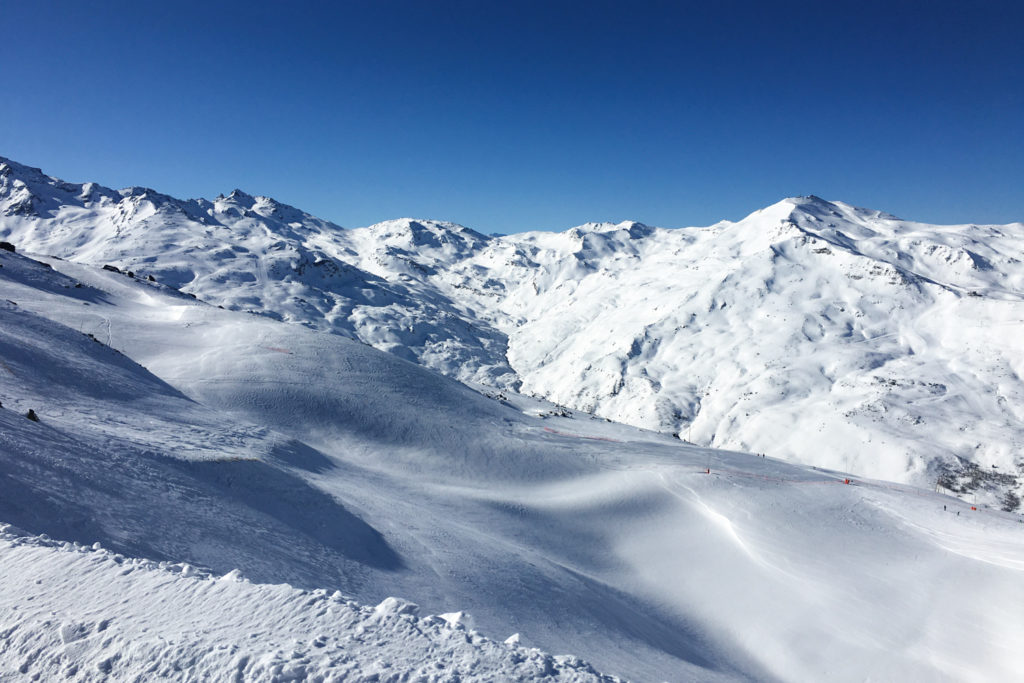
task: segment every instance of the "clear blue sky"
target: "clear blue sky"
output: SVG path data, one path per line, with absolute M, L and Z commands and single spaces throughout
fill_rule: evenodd
M 637 220 L 670 228 L 736 218 L 788 195 L 815 194 L 930 222 L 1011 222 L 1024 217 L 1024 2 L 629 2 L 451 2 L 446 0 L 338 2 L 0 2 L 3 68 L 0 72 L 0 154 L 75 182 L 90 180 L 116 187 L 142 184 L 179 197 L 212 196 L 236 188 L 273 197 L 350 228 L 404 215 L 452 220 L 486 232 L 566 228 L 590 220 Z

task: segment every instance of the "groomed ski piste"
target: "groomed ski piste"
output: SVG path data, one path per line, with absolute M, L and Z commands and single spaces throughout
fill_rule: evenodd
M 348 338 L 206 304 L 156 282 L 44 256 L 0 251 L 0 504 L 2 569 L 0 671 L 7 678 L 145 679 L 159 674 L 174 678 L 430 680 L 507 680 L 557 676 L 584 681 L 602 674 L 641 681 L 1016 680 L 1024 679 L 1024 527 L 1020 517 L 930 491 L 746 454 L 688 446 L 673 438 L 566 410 L 509 392 L 472 388 Z

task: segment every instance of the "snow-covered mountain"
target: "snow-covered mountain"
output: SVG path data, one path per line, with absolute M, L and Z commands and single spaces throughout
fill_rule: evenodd
M 997 502 L 1009 491 L 1024 492 L 1024 381 L 1024 226 L 932 226 L 813 197 L 786 199 L 743 219 L 702 228 L 660 229 L 634 223 L 585 225 L 560 233 L 528 233 L 491 238 L 450 223 L 404 219 L 348 231 L 271 200 L 237 191 L 215 200 L 178 200 L 141 188 L 114 191 L 91 184 L 68 184 L 12 161 L 0 161 L 0 236 L 26 250 L 145 274 L 212 303 L 346 335 L 460 379 L 515 390 L 621 422 L 676 435 L 697 444 L 767 453 L 785 459 L 934 487 Z
M 338 335 L 211 306 L 158 283 L 80 263 L 0 251 L 0 520 L 24 531 L 0 528 L 1 676 L 15 678 L 236 677 L 245 681 L 308 678 L 486 680 L 558 676 L 568 680 L 595 680 L 597 670 L 638 680 L 1015 680 L 1024 675 L 1018 644 L 1024 639 L 1024 544 L 1019 517 L 924 490 L 743 454 L 689 446 L 665 435 L 576 414 L 509 392 L 477 391 L 416 365 Z M 421 605 L 422 620 L 394 594 Z M 530 645 L 585 658 L 547 656 Z

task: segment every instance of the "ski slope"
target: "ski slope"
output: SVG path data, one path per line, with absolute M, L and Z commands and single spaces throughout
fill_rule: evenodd
M 332 672 L 313 641 L 329 630 L 373 619 L 368 607 L 395 595 L 418 604 L 425 615 L 467 611 L 466 622 L 484 635 L 450 656 L 479 660 L 465 678 L 514 678 L 548 662 L 566 677 L 605 674 L 640 680 L 1014 680 L 1024 676 L 1018 643 L 1024 642 L 1024 528 L 1019 517 L 933 492 L 753 455 L 684 445 L 677 439 L 485 387 L 475 389 L 349 338 L 207 304 L 163 285 L 73 262 L 0 251 L 0 471 L 4 475 L 0 519 L 31 534 L 88 546 L 97 542 L 134 568 L 122 580 L 114 558 L 57 543 L 0 538 L 0 562 L 19 578 L 4 594 L 4 630 L 15 628 L 0 657 L 4 672 L 93 671 L 107 659 L 96 624 L 110 617 L 111 643 L 129 672 L 152 658 L 154 637 L 168 639 L 158 663 L 205 666 L 216 675 L 248 655 L 241 674 L 259 677 L 292 657 L 308 674 Z M 394 614 L 372 637 L 381 642 L 392 671 L 423 672 L 454 637 L 433 619 L 414 638 Z M 353 675 L 379 671 L 365 648 L 336 636 L 323 656 L 350 657 Z M 495 645 L 517 632 L 523 645 L 582 658 L 554 658 Z M 210 578 L 236 571 L 253 583 L 224 587 Z M 182 604 L 181 620 L 152 613 L 157 604 Z M 86 587 L 77 592 L 37 588 L 47 582 Z M 109 599 L 112 580 L 126 595 L 116 606 Z M 180 576 L 182 563 L 201 568 L 198 577 Z M 336 589 L 356 604 L 330 603 Z M 233 625 L 253 623 L 254 640 Z M 41 421 L 23 418 L 32 407 Z
M 741 219 L 700 228 L 662 229 L 635 223 L 589 223 L 564 232 L 485 236 L 450 222 L 402 219 L 348 231 L 270 199 L 236 191 L 212 200 L 179 200 L 142 187 L 114 191 L 92 183 L 70 184 L 9 160 L 0 160 L 0 236 L 27 250 L 99 266 L 109 263 L 145 275 L 219 305 L 353 338 L 461 380 L 518 392 L 706 446 L 767 453 L 777 458 L 932 488 L 938 483 L 959 496 L 1000 506 L 1009 492 L 1024 496 L 1024 364 L 1024 226 L 928 225 L 815 197 L 789 198 Z

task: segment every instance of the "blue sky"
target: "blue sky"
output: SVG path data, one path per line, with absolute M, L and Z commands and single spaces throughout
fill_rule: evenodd
M 0 154 L 75 182 L 90 180 L 111 186 L 145 185 L 179 197 L 211 196 L 237 188 L 268 195 L 350 228 L 400 216 L 453 220 L 484 232 L 566 228 L 591 220 L 635 220 L 671 228 L 737 218 L 789 195 L 815 194 L 934 223 L 1024 221 L 1024 3 L 1020 2 L 648 2 L 396 2 L 45 2 L 0 2 L 3 55 Z

